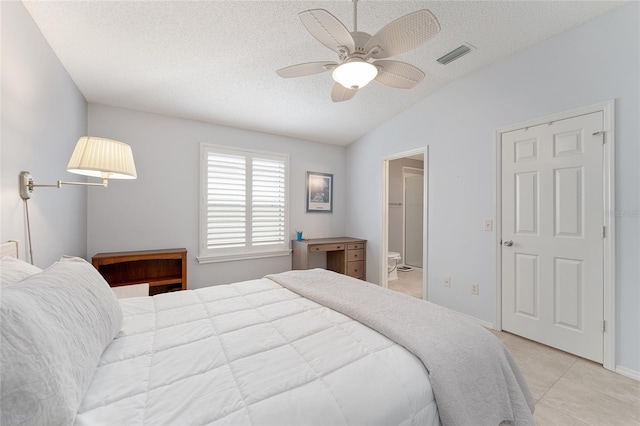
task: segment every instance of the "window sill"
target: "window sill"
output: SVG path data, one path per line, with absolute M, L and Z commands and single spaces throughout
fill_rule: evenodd
M 231 255 L 210 255 L 198 256 L 197 259 L 199 264 L 216 263 L 255 259 L 288 256 L 292 253 L 290 249 L 286 249 L 284 250 L 273 251 L 267 252 L 247 253 Z

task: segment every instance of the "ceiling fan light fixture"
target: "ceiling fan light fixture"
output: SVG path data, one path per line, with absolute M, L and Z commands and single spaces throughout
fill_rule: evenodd
M 378 68 L 370 63 L 362 61 L 353 61 L 341 64 L 334 70 L 332 76 L 334 80 L 343 86 L 348 89 L 359 89 L 365 86 L 377 76 L 378 72 Z

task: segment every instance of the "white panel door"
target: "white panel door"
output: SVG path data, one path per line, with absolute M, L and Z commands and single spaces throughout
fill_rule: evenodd
M 598 112 L 502 134 L 502 329 L 597 362 L 603 362 L 603 227 L 604 219 L 602 135 L 598 133 L 603 129 L 603 112 Z
M 405 185 L 405 253 L 404 264 L 415 267 L 423 268 L 423 234 L 424 200 L 424 174 L 405 173 L 404 177 Z

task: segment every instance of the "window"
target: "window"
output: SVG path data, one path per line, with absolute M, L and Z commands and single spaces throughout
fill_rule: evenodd
M 285 255 L 289 255 L 288 242 L 288 166 L 289 160 L 287 155 L 245 150 L 202 144 L 201 149 L 200 254 L 198 261 L 202 263 Z

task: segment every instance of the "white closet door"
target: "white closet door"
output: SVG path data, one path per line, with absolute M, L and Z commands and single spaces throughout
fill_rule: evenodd
M 502 134 L 502 309 L 503 329 L 528 338 L 598 362 L 603 361 L 603 228 L 604 218 L 602 137 L 599 133 L 603 128 L 603 112 L 584 115 Z

